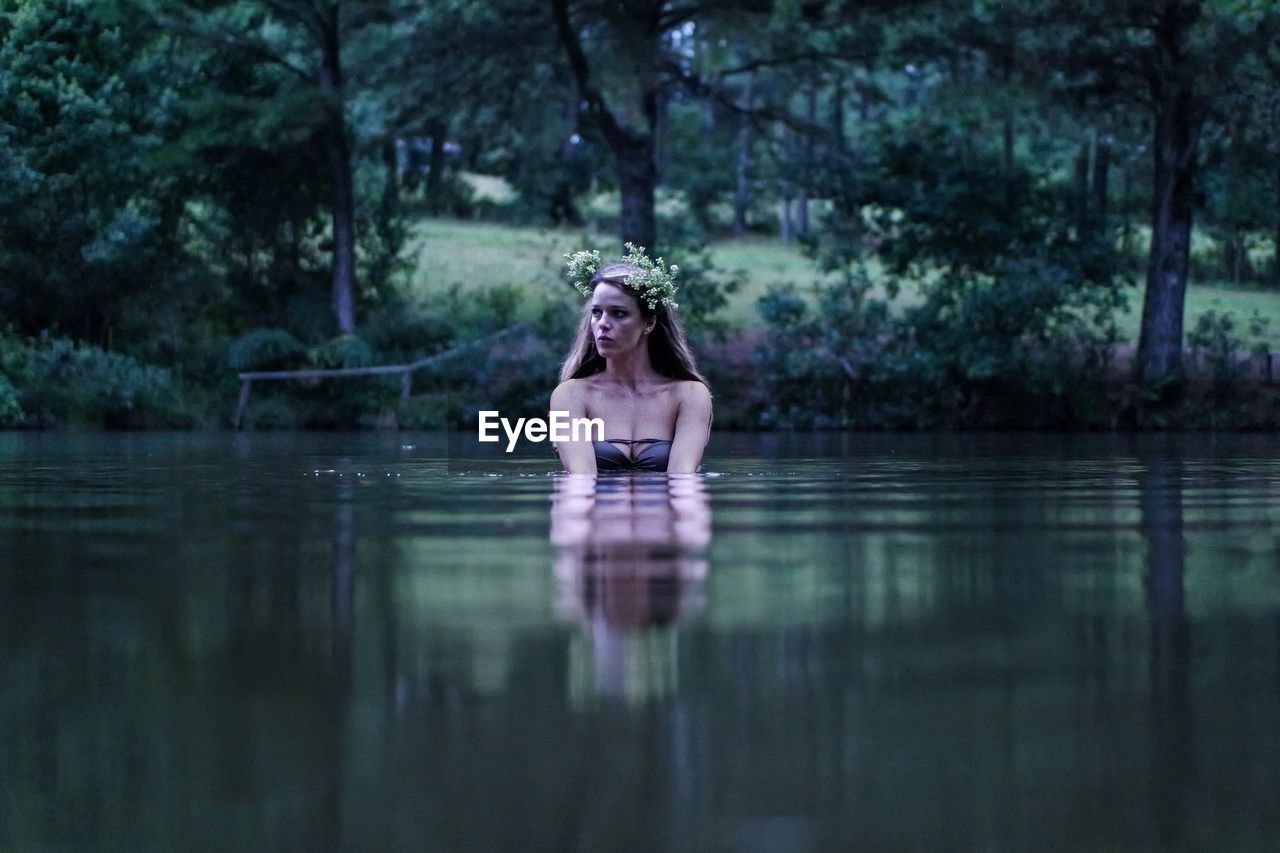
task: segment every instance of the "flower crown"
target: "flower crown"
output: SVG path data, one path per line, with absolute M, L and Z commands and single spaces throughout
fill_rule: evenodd
M 679 267 L 673 264 L 667 267 L 662 257 L 652 260 L 647 256 L 645 248 L 629 242 L 625 244 L 627 254 L 620 261 L 636 267 L 641 271 L 625 276 L 624 283 L 630 288 L 647 304 L 650 310 L 656 310 L 658 304 L 666 305 L 671 310 L 679 306 L 674 300 L 677 289 L 674 280 L 679 272 Z M 567 264 L 567 276 L 578 291 L 586 298 L 592 294 L 592 280 L 602 265 L 602 258 L 597 250 L 564 254 Z

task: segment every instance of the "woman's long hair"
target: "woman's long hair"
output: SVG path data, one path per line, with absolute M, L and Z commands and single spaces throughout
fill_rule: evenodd
M 643 319 L 656 318 L 654 329 L 648 336 L 649 355 L 653 367 L 660 375 L 673 379 L 698 381 L 710 388 L 709 384 L 697 369 L 694 356 L 678 316 L 664 304 L 659 303 L 656 309 L 650 309 L 636 291 L 625 284 L 625 277 L 643 271 L 627 263 L 614 263 L 601 268 L 591 279 L 591 289 L 604 282 L 614 285 L 636 298 Z M 560 372 L 560 382 L 590 376 L 605 370 L 606 361 L 597 351 L 591 329 L 591 309 L 589 300 L 584 308 L 574 342 Z

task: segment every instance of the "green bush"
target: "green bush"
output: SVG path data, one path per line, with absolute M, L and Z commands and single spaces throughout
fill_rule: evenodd
M 379 355 L 380 359 L 390 363 L 409 363 L 445 350 L 452 342 L 455 334 L 453 324 L 442 315 L 434 311 L 419 309 L 399 303 L 382 307 L 363 327 L 361 335 Z
M 727 327 L 718 314 L 728 304 L 729 296 L 740 289 L 742 281 L 724 270 L 716 267 L 705 247 L 704 236 L 686 215 L 682 217 L 662 217 L 658 223 L 663 242 L 663 254 L 668 258 L 678 258 L 679 274 L 676 282 L 679 289 L 676 297 L 682 321 L 697 345 L 706 336 L 722 337 Z
M 246 333 L 232 343 L 228 352 L 228 362 L 231 368 L 238 371 L 251 371 L 284 369 L 305 351 L 305 346 L 286 330 L 274 328 L 259 328 Z
M 297 402 L 287 394 L 269 393 L 254 395 L 245 414 L 245 422 L 242 426 L 250 429 L 269 430 L 293 430 L 304 426 L 304 417 Z
M 817 226 L 808 248 L 824 271 L 840 273 L 839 282 L 821 288 L 816 311 L 792 291 L 771 292 L 759 305 L 771 338 L 756 354 L 767 392 L 764 419 L 768 425 L 875 428 L 1078 426 L 1098 408 L 1099 377 L 1117 333 L 1113 317 L 1125 302 L 1114 255 L 1103 235 L 1077 234 L 1071 211 L 1052 184 L 1024 170 L 1007 168 L 996 152 L 969 149 L 952 128 L 924 124 L 887 130 L 861 153 L 867 163 L 833 163 L 829 177 L 835 202 Z M 874 298 L 867 259 L 875 258 L 895 276 L 915 278 L 922 301 L 893 314 L 886 299 Z M 898 280 L 883 282 L 889 300 L 898 294 Z
M 346 334 L 330 339 L 311 349 L 309 353 L 310 360 L 315 367 L 325 369 L 367 367 L 376 364 L 376 355 L 372 347 L 358 335 Z
M 1248 335 L 1253 341 L 1252 347 L 1244 336 L 1237 333 L 1237 320 L 1234 312 L 1210 310 L 1199 316 L 1196 324 L 1187 334 L 1187 342 L 1196 357 L 1206 363 L 1212 369 L 1215 383 L 1228 389 L 1241 379 L 1247 370 L 1247 364 L 1241 360 L 1241 355 L 1264 356 L 1268 354 L 1267 345 L 1259 340 L 1265 335 L 1270 318 L 1262 317 L 1255 309 L 1248 322 Z
M 1254 311 L 1248 321 L 1247 334 L 1253 346 L 1238 329 L 1238 322 L 1234 312 L 1210 310 L 1200 316 L 1196 324 L 1187 334 L 1187 341 L 1196 360 L 1210 368 L 1213 375 L 1206 406 L 1200 413 L 1190 412 L 1192 419 L 1202 421 L 1194 425 L 1215 428 L 1231 426 L 1248 420 L 1247 412 L 1253 395 L 1246 391 L 1243 381 L 1248 369 L 1244 356 L 1265 357 L 1270 354 L 1263 340 L 1269 320 Z
M 18 392 L 6 374 L 0 371 L 0 427 L 13 427 L 22 425 L 24 418 L 24 413 L 18 397 Z
M 46 333 L 25 342 L 25 353 L 18 356 L 13 337 L 5 345 L 5 368 L 10 386 L 18 389 L 15 399 L 23 413 L 22 424 L 36 426 L 53 426 L 71 423 L 112 428 L 171 428 L 192 426 L 194 421 L 184 404 L 169 370 L 143 364 L 128 356 Z
M 15 427 L 25 425 L 28 419 L 22 405 L 22 395 L 21 387 L 27 383 L 27 373 L 30 356 L 30 350 L 27 340 L 15 333 L 10 329 L 0 329 L 0 427 Z

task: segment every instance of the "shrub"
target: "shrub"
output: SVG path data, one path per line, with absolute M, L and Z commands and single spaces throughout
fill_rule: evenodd
M 187 427 L 194 423 L 176 388 L 169 370 L 143 364 L 125 355 L 45 333 L 28 341 L 26 357 L 18 375 L 24 423 L 39 426 L 79 423 L 110 428 Z
M 18 397 L 18 392 L 6 374 L 0 371 L 0 427 L 11 427 L 23 425 L 24 413 Z
M 324 342 L 309 351 L 309 357 L 314 366 L 322 369 L 367 367 L 375 364 L 376 358 L 372 347 L 360 337 L 354 334 L 344 334 Z
M 231 344 L 228 353 L 228 362 L 232 369 L 239 371 L 251 371 L 284 369 L 305 351 L 305 346 L 286 330 L 274 328 L 259 328 L 246 333 Z
M 1077 426 L 1099 390 L 1095 381 L 1118 334 L 1112 317 L 1125 304 L 1114 255 L 1104 234 L 1077 234 L 1075 219 L 1047 178 L 1004 164 L 998 152 L 976 148 L 952 127 L 924 122 L 885 129 L 860 150 L 858 163 L 836 158 L 828 164 L 833 203 L 807 244 L 822 270 L 841 273 L 841 280 L 820 290 L 817 315 L 794 293 L 772 293 L 759 306 L 773 338 L 757 355 L 772 404 L 765 415 L 778 425 L 852 427 Z M 897 295 L 897 277 L 915 277 L 924 300 L 893 315 L 886 300 L 872 297 L 867 259 L 874 257 L 890 271 L 883 284 L 889 299 Z
M 1242 356 L 1266 357 L 1270 353 L 1262 338 L 1270 321 L 1255 310 L 1248 320 L 1247 334 L 1254 342 L 1251 347 L 1243 334 L 1238 332 L 1238 322 L 1233 312 L 1210 310 L 1200 316 L 1194 328 L 1187 333 L 1187 341 L 1195 358 L 1211 369 L 1213 378 L 1209 390 L 1208 405 L 1201 414 L 1204 426 L 1215 427 L 1229 426 L 1247 419 L 1247 411 L 1251 395 L 1245 392 L 1243 381 L 1248 370 L 1248 363 Z
M 441 351 L 449 346 L 454 336 L 453 325 L 439 313 L 396 304 L 379 310 L 363 327 L 362 335 L 379 355 L 379 359 L 394 363 L 408 363 Z

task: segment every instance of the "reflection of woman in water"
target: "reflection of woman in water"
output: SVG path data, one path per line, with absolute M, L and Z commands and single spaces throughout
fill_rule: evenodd
M 598 418 L 604 423 L 604 441 L 563 441 L 556 447 L 568 472 L 592 474 L 602 470 L 639 470 L 693 473 L 700 463 L 710 429 L 712 405 L 708 383 L 698 371 L 676 311 L 674 277 L 679 268 L 650 260 L 641 248 L 628 244 L 629 255 L 623 261 L 602 266 L 598 252 L 581 252 L 569 257 L 569 276 L 588 299 L 572 350 L 562 367 L 560 384 L 551 396 L 551 411 L 567 411 L 571 418 Z
M 710 509 L 704 481 L 698 476 L 661 478 L 616 478 L 568 477 L 557 479 L 551 518 L 551 542 L 559 549 L 555 565 L 560 611 L 582 623 L 589 638 L 594 687 L 601 694 L 633 696 L 674 685 L 674 635 L 662 630 L 702 609 L 702 583 L 709 570 L 705 550 L 710 540 Z M 664 634 L 670 648 L 663 651 Z M 658 638 L 657 645 L 644 638 Z

